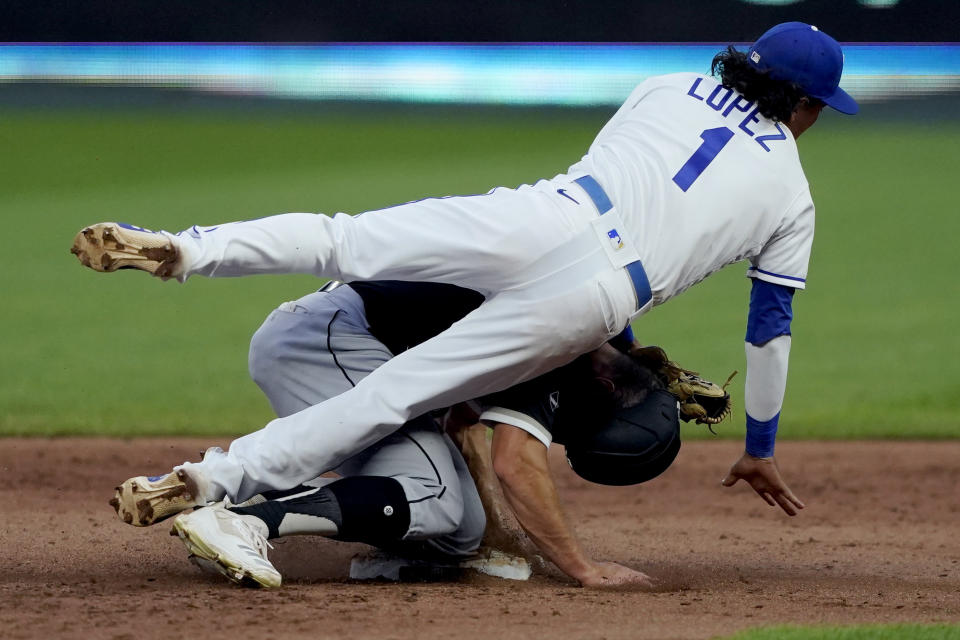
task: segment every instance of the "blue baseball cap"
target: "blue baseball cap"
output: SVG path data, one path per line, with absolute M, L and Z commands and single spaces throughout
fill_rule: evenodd
M 763 34 L 750 48 L 747 55 L 750 64 L 756 69 L 769 72 L 771 77 L 796 83 L 811 97 L 821 100 L 829 106 L 845 114 L 855 114 L 860 110 L 857 102 L 839 86 L 843 65 L 843 55 L 838 42 L 815 26 L 800 22 L 788 22 L 774 26 Z

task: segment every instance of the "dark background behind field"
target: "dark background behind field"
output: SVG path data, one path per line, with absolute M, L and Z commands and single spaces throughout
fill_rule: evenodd
M 793 2 L 754 0 L 688 0 L 673 2 L 658 0 L 597 0 L 589 3 L 570 0 L 487 0 L 479 3 L 442 0 L 336 0 L 321 2 L 313 0 L 212 0 L 206 1 L 94 0 L 78 3 L 67 0 L 38 0 L 8 3 L 0 27 L 0 40 L 23 41 L 363 42 L 420 41 L 473 42 L 750 42 L 778 21 L 799 20 L 823 26 L 841 42 L 933 42 L 957 40 L 957 26 L 960 22 L 960 3 L 949 0 L 797 0 Z

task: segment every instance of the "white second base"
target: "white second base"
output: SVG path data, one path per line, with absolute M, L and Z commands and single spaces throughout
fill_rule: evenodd
M 405 558 L 380 551 L 376 551 L 356 556 L 351 560 L 350 579 L 364 580 L 379 579 L 383 580 L 400 581 L 403 573 L 407 568 L 427 571 L 436 570 L 438 575 L 444 570 L 469 570 L 504 579 L 517 580 L 527 580 L 533 573 L 528 561 L 521 557 L 509 555 L 497 550 L 485 550 L 476 557 L 454 564 L 433 563 Z

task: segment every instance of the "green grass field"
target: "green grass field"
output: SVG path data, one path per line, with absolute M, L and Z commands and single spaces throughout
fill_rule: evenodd
M 357 212 L 425 196 L 483 192 L 495 185 L 511 186 L 560 172 L 581 155 L 608 115 L 597 111 L 565 111 L 337 108 L 278 110 L 47 109 L 0 108 L 0 140 L 6 153 L 0 197 L 4 236 L 0 277 L 3 305 L 0 328 L 0 435 L 102 434 L 125 436 L 168 434 L 235 434 L 261 427 L 272 414 L 245 371 L 248 338 L 271 309 L 322 284 L 309 276 L 161 283 L 137 273 L 102 275 L 82 268 L 68 251 L 74 233 L 86 223 L 118 219 L 156 228 L 176 229 L 289 211 Z M 951 438 L 960 436 L 960 377 L 957 286 L 953 280 L 960 230 L 952 174 L 960 159 L 960 121 L 902 123 L 829 115 L 799 142 L 819 210 L 808 292 L 798 295 L 789 387 L 781 425 L 781 438 Z M 663 344 L 677 360 L 717 380 L 744 366 L 743 338 L 748 290 L 743 265 L 733 265 L 635 324 L 642 341 Z M 743 436 L 742 412 L 720 431 L 731 438 Z M 739 409 L 742 405 L 742 373 L 731 386 Z

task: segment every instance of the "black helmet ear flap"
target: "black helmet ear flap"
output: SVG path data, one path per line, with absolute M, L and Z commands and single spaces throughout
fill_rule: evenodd
M 678 408 L 676 398 L 665 390 L 651 391 L 646 400 L 637 406 L 616 411 L 607 423 L 596 429 L 583 429 L 568 441 L 566 448 L 567 460 L 577 474 L 588 481 L 606 485 L 630 485 L 645 482 L 659 475 L 669 467 L 677 456 L 681 444 Z

